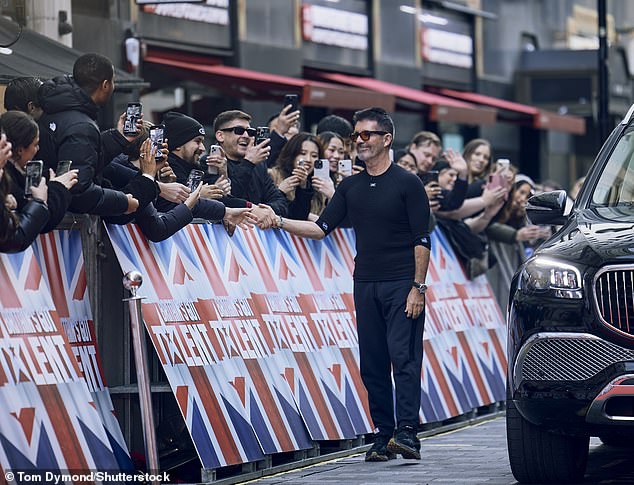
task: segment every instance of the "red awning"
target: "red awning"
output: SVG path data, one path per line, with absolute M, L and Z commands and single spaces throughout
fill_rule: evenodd
M 210 59 L 200 56 L 152 51 L 144 58 L 144 62 L 157 65 L 180 77 L 211 85 L 222 91 L 237 97 L 282 97 L 284 93 L 296 93 L 300 95 L 302 105 L 309 106 L 354 110 L 372 106 L 379 106 L 388 111 L 395 111 L 395 96 L 386 93 L 378 95 L 372 90 L 350 88 L 340 85 L 266 73 L 218 64 L 210 64 Z
M 562 115 L 544 110 L 535 107 L 480 94 L 441 88 L 437 90 L 439 94 L 481 105 L 493 107 L 499 110 L 514 112 L 530 119 L 533 127 L 541 129 L 561 131 L 579 135 L 585 134 L 586 130 L 585 121 L 582 117 L 567 115 Z
M 401 99 L 426 105 L 430 107 L 430 119 L 434 121 L 449 121 L 459 123 L 479 125 L 494 124 L 496 120 L 496 110 L 492 108 L 484 108 L 470 103 L 457 100 L 443 96 L 367 77 L 359 77 L 338 73 L 319 72 L 315 74 L 325 79 L 366 89 L 379 93 L 389 94 Z

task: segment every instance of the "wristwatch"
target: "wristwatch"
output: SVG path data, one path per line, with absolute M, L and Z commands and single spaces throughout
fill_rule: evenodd
M 424 295 L 427 290 L 428 286 L 424 283 L 421 283 L 414 281 L 412 286 L 414 287 L 412 288 L 416 288 L 421 295 Z

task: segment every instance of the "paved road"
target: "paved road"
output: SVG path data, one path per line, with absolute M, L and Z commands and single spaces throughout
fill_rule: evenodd
M 383 463 L 365 463 L 361 454 L 250 482 L 259 485 L 281 484 L 285 485 L 332 484 L 358 485 L 427 484 L 506 485 L 516 484 L 511 472 L 507 460 L 504 416 L 477 425 L 425 439 L 422 443 L 422 458 L 420 462 L 399 459 Z M 623 484 L 634 485 L 634 453 L 630 450 L 605 447 L 598 439 L 592 438 L 590 448 L 590 457 L 584 485 Z

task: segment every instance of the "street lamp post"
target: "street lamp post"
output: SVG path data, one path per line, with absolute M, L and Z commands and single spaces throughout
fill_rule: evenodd
M 598 124 L 599 141 L 602 145 L 608 136 L 609 124 L 609 110 L 608 63 L 607 29 L 606 24 L 606 0 L 597 0 L 598 4 L 598 36 L 599 40 L 598 61 Z

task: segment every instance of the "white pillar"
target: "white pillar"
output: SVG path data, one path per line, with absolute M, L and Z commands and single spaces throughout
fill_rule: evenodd
M 72 33 L 67 34 L 60 36 L 58 29 L 60 11 L 66 11 L 68 15 L 67 20 L 70 24 L 72 19 L 71 0 L 25 0 L 25 8 L 27 27 L 41 34 L 60 42 L 69 47 L 72 47 Z

